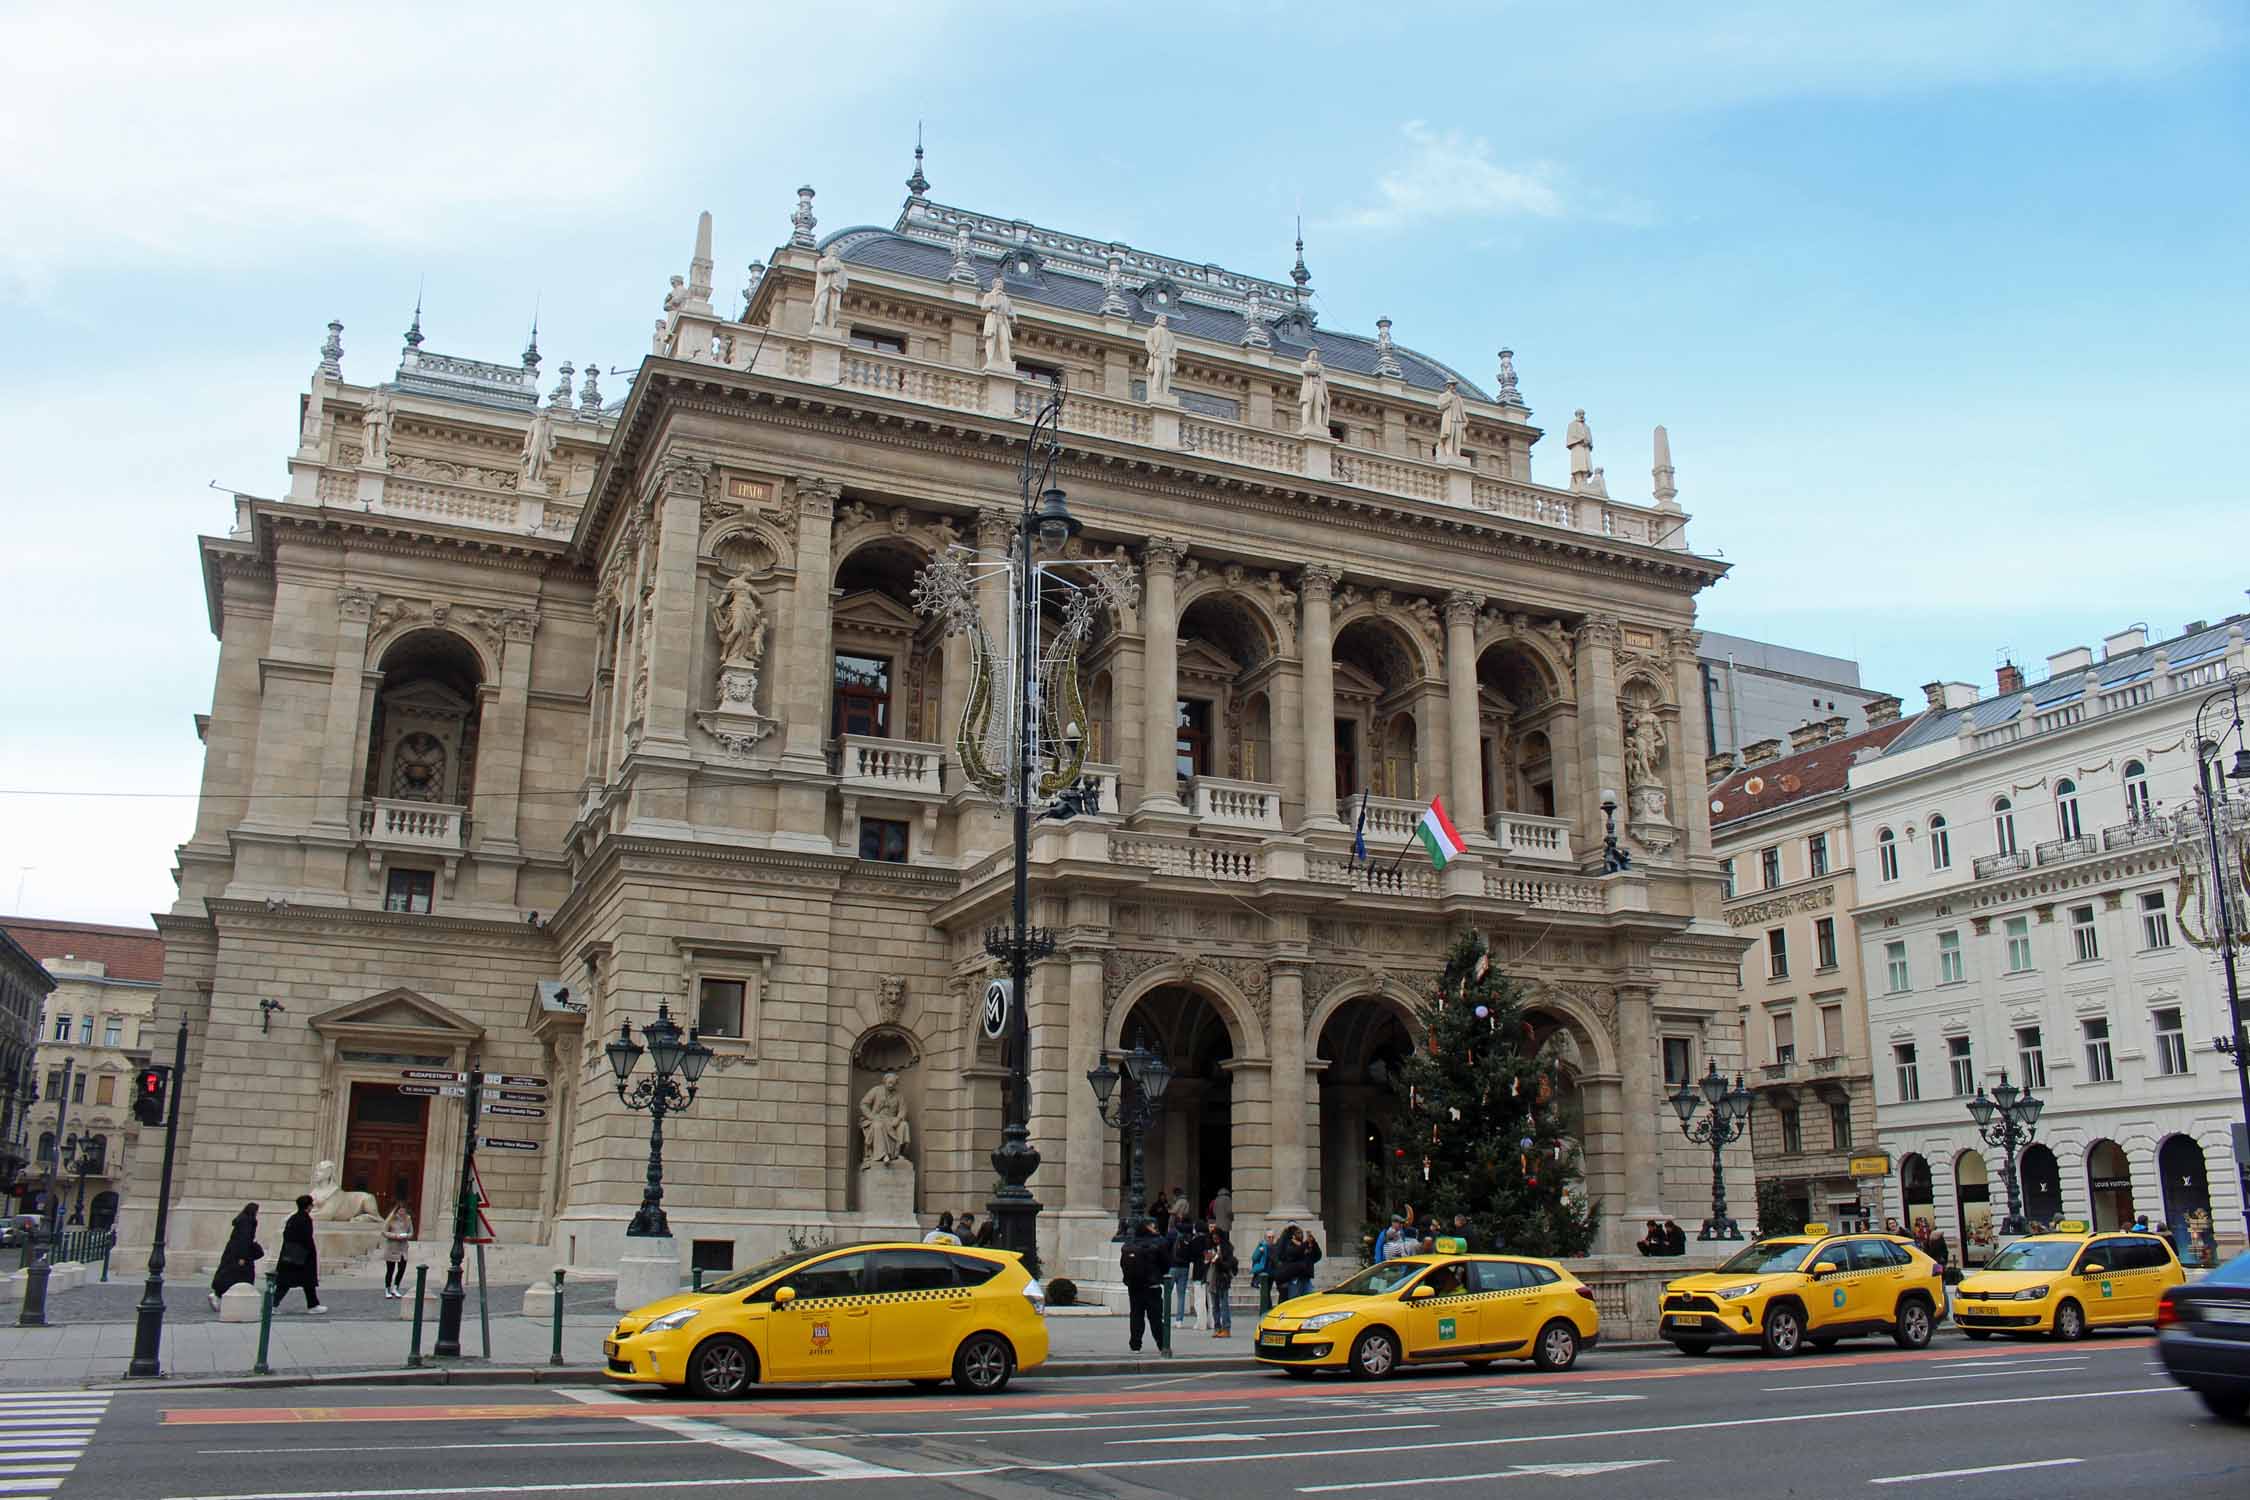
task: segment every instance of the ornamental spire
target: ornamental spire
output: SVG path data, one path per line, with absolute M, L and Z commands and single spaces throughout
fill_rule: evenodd
M 340 362 L 344 352 L 341 337 L 344 325 L 340 321 L 332 320 L 327 324 L 328 336 L 320 350 L 319 373 L 330 378 L 341 379 Z
M 906 184 L 912 198 L 925 198 L 931 185 L 924 175 L 924 150 L 922 136 L 922 123 L 917 121 L 916 145 L 914 149 L 914 169 Z
M 602 408 L 602 400 L 598 385 L 599 366 L 597 361 L 586 361 L 584 368 L 584 378 L 579 397 L 579 408 L 582 417 L 591 420 L 599 420 Z
M 1304 257 L 1304 242 L 1302 234 L 1301 214 L 1296 221 L 1295 262 L 1290 275 L 1297 288 L 1300 303 L 1308 294 L 1310 275 Z
M 422 308 L 422 289 L 418 286 L 417 297 L 410 325 L 404 336 L 405 345 L 411 350 L 417 350 L 424 341 L 424 337 L 420 323 Z
M 522 357 L 522 365 L 529 372 L 535 388 L 537 373 L 541 360 L 537 344 L 538 325 L 536 311 L 530 330 L 528 343 Z

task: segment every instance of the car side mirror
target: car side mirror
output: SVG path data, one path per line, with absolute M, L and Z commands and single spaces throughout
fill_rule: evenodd
M 1425 1284 L 1415 1286 L 1409 1294 L 1409 1300 L 1416 1301 L 1424 1300 L 1436 1296 L 1434 1289 Z
M 795 1300 L 796 1294 L 793 1288 L 788 1286 L 784 1286 L 775 1290 L 772 1298 L 773 1304 L 777 1307 L 785 1306 Z
M 1828 1261 L 1822 1261 L 1815 1264 L 1812 1271 L 1813 1276 L 1817 1279 L 1831 1275 L 1837 1272 L 1839 1268 L 1835 1263 Z
M 2088 1263 L 2082 1267 L 2080 1274 L 2088 1277 L 2100 1275 L 2105 1271 L 2106 1267 L 2100 1263 Z

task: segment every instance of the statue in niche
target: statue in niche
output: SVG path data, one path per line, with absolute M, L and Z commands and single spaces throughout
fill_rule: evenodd
M 886 1071 L 877 1085 L 868 1089 L 859 1102 L 859 1112 L 864 1144 L 862 1166 L 886 1164 L 905 1160 L 912 1135 L 896 1071 Z
M 1635 708 L 1628 708 L 1626 716 L 1626 767 L 1629 786 L 1657 785 L 1668 741 L 1654 707 Z
M 850 284 L 849 274 L 842 260 L 832 249 L 821 255 L 816 263 L 811 326 L 815 331 L 833 331 L 838 328 L 844 294 Z
M 519 490 L 526 493 L 534 492 L 543 486 L 546 468 L 552 457 L 556 443 L 553 421 L 548 411 L 543 408 L 537 412 L 527 432 L 519 470 Z
M 1569 451 L 1571 489 L 1584 490 L 1590 487 L 1594 472 L 1592 460 L 1593 442 L 1583 409 L 1577 409 L 1566 430 L 1566 445 Z
M 1467 416 L 1464 399 L 1460 393 L 1457 380 L 1450 377 L 1446 380 L 1445 393 L 1440 404 L 1436 457 L 1441 462 L 1458 462 L 1462 460 Z
M 362 466 L 379 470 L 387 467 L 392 410 L 391 398 L 389 392 L 380 392 L 372 400 L 363 417 Z
M 311 1216 L 316 1222 L 333 1223 L 381 1222 L 382 1218 L 375 1196 L 365 1191 L 339 1189 L 334 1161 L 322 1161 L 316 1165 L 311 1188 Z
M 1176 336 L 1170 330 L 1167 316 L 1159 313 L 1143 339 L 1148 361 L 1146 400 L 1152 404 L 1169 404 L 1173 401 L 1172 386 L 1173 367 L 1178 348 Z
M 984 368 L 1005 373 L 1013 369 L 1012 341 L 1016 314 L 1011 298 L 1007 294 L 1001 274 L 996 270 L 991 288 L 980 298 L 979 305 L 984 311 L 982 334 Z
M 760 665 L 767 642 L 768 617 L 746 571 L 741 571 L 727 581 L 714 605 L 715 620 L 724 664 L 746 666 L 754 670 Z
M 1303 363 L 1298 403 L 1300 434 L 1327 438 L 1330 434 L 1330 392 L 1319 350 L 1315 348 L 1309 351 Z

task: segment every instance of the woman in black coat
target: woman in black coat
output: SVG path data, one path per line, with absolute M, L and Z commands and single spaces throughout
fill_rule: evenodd
M 214 1309 L 219 1308 L 221 1296 L 234 1285 L 255 1283 L 255 1263 L 265 1253 L 256 1240 L 257 1204 L 249 1203 L 234 1220 L 230 1236 L 211 1284 L 209 1300 Z
M 294 1288 L 302 1288 L 311 1313 L 325 1313 L 317 1292 L 318 1273 L 317 1254 L 310 1210 L 313 1201 L 310 1195 L 301 1195 L 296 1201 L 298 1211 L 286 1220 L 275 1280 L 275 1303 L 277 1308 L 287 1292 Z

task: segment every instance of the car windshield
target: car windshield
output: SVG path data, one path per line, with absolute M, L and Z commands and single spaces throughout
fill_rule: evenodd
M 2013 1243 L 2001 1250 L 1990 1262 L 1987 1269 L 1993 1271 L 2061 1271 L 2069 1266 L 2073 1257 L 2081 1247 L 2078 1241 L 2042 1241 L 2026 1240 Z
M 1411 1261 L 1390 1261 L 1368 1268 L 1330 1290 L 1342 1295 L 1383 1295 L 1398 1290 L 1428 1269 L 1427 1264 Z
M 2237 1256 L 2216 1268 L 2203 1279 L 2205 1284 L 2218 1284 L 2230 1286 L 2250 1287 L 2250 1251 Z
M 714 1281 L 706 1281 L 700 1290 L 706 1294 L 722 1294 L 745 1290 L 770 1276 L 804 1262 L 824 1251 L 808 1250 L 784 1254 Z
M 1804 1242 L 1758 1241 L 1746 1247 L 1716 1269 L 1723 1272 L 1770 1273 L 1797 1269 L 1813 1247 Z

